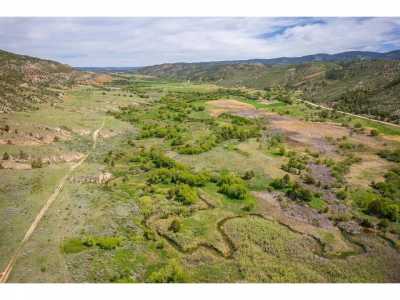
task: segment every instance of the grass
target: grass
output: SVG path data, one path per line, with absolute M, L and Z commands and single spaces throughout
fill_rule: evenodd
M 327 206 L 327 203 L 322 199 L 318 197 L 313 197 L 311 201 L 309 203 L 310 207 L 311 207 L 319 211 L 323 211 Z
M 24 249 L 24 254 L 18 260 L 10 281 L 81 282 L 277 282 L 376 282 L 388 281 L 398 261 L 391 250 L 373 237 L 364 237 L 370 245 L 371 255 L 345 260 L 318 257 L 319 245 L 309 236 L 297 233 L 275 221 L 245 215 L 252 213 L 266 213 L 258 210 L 264 201 L 250 195 L 244 199 L 233 199 L 221 193 L 214 177 L 225 169 L 240 177 L 248 171 L 254 171 L 254 176 L 244 181 L 249 191 L 266 191 L 272 179 L 280 178 L 287 173 L 280 168 L 289 160 L 286 155 L 277 155 L 275 149 L 267 151 L 261 141 L 253 138 L 243 140 L 231 139 L 220 143 L 208 151 L 198 154 L 179 154 L 167 137 L 138 138 L 144 123 L 159 122 L 163 125 L 184 127 L 189 141 L 209 136 L 213 132 L 212 121 L 219 124 L 233 122 L 224 118 L 214 119 L 205 111 L 191 109 L 182 120 L 166 119 L 161 122 L 160 111 L 171 113 L 172 106 L 164 107 L 161 99 L 169 92 L 179 92 L 179 106 L 183 107 L 187 97 L 193 97 L 191 104 L 197 107 L 205 103 L 195 97 L 195 92 L 212 93 L 219 89 L 216 85 L 173 82 L 125 75 L 127 82 L 114 85 L 122 89 L 106 91 L 102 89 L 82 87 L 68 92 L 68 100 L 56 107 L 44 106 L 41 111 L 29 113 L 16 113 L 10 116 L 10 124 L 25 123 L 27 127 L 37 124 L 68 127 L 72 130 L 94 130 L 105 119 L 105 128 L 102 134 L 112 133 L 112 137 L 99 137 L 97 148 L 73 175 L 74 179 L 95 176 L 104 171 L 111 172 L 114 177 L 107 185 L 69 181 Z M 27 171 L 0 170 L 2 177 L 0 211 L 4 213 L 1 223 L 0 251 L 6 255 L 0 261 L 3 266 L 14 249 L 9 245 L 16 245 L 48 193 L 52 191 L 69 166 L 65 164 Z M 192 186 L 191 190 L 206 197 L 211 204 L 207 205 L 199 199 L 193 203 L 182 203 L 175 201 L 171 190 L 175 187 L 174 183 L 149 183 L 147 179 L 156 166 L 154 161 L 147 160 L 140 155 L 143 148 L 148 150 L 154 146 L 179 165 L 174 168 L 183 168 L 189 173 L 208 171 L 211 178 L 202 186 Z M 38 154 L 62 152 L 68 150 L 86 152 L 91 147 L 90 136 L 73 135 L 71 141 L 25 148 L 4 144 L 4 149 L 14 153 L 21 148 Z M 259 108 L 284 113 L 288 110 L 291 117 L 304 118 L 308 113 L 301 104 L 291 106 L 278 102 L 267 104 L 240 99 Z M 236 249 L 231 259 L 226 259 L 204 246 L 188 255 L 156 232 L 164 233 L 186 250 L 201 244 L 208 244 L 227 254 L 230 250 L 227 239 L 231 239 Z M 340 233 L 331 229 L 321 230 L 320 237 L 326 244 L 329 251 L 339 253 L 345 248 Z M 115 118 L 106 111 L 137 104 L 140 111 L 131 114 L 138 118 L 136 122 Z M 314 196 L 308 204 L 322 213 L 328 204 L 320 198 Z M 222 236 L 217 226 L 225 217 L 235 217 L 223 225 L 226 236 Z M 139 92 L 130 97 L 128 86 L 132 86 Z M 20 205 L 20 214 L 13 213 L 14 205 Z M 181 225 L 170 229 L 174 219 Z M 289 152 L 292 148 L 288 143 L 281 142 Z M 293 181 L 301 180 L 300 176 L 290 175 Z

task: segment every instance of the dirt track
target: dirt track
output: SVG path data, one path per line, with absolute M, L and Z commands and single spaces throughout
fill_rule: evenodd
M 71 166 L 67 173 L 60 181 L 54 192 L 50 196 L 47 200 L 45 204 L 41 209 L 30 226 L 26 233 L 24 237 L 18 246 L 14 254 L 11 258 L 4 271 L 0 275 L 0 283 L 6 283 L 10 275 L 18 257 L 23 247 L 35 231 L 41 220 L 49 208 L 56 199 L 59 194 L 62 190 L 67 180 L 76 168 L 77 168 L 86 160 L 90 153 L 90 152 L 83 156 L 80 160 Z M 96 147 L 98 134 L 104 126 L 105 122 L 103 119 L 102 125 L 97 129 L 93 132 L 92 137 L 93 143 L 92 148 L 92 152 Z
M 335 110 L 338 112 L 342 114 L 354 117 L 371 121 L 386 125 L 392 126 L 398 128 L 400 128 L 400 125 L 388 122 L 378 120 L 371 118 L 346 112 L 338 110 Z M 328 107 L 317 104 L 314 103 L 309 101 L 303 100 L 298 100 L 306 104 L 319 108 L 332 111 L 333 109 Z

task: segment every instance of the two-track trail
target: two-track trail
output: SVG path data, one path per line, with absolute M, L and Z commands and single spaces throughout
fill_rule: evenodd
M 83 164 L 92 151 L 96 148 L 98 134 L 104 126 L 106 120 L 103 120 L 101 126 L 93 132 L 92 137 L 93 142 L 91 151 L 83 156 L 79 161 L 72 165 L 68 171 L 60 181 L 53 193 L 49 197 L 44 205 L 36 216 L 34 220 L 25 234 L 23 239 L 22 239 L 13 255 L 10 259 L 4 271 L 0 275 L 0 283 L 6 283 L 10 275 L 19 255 L 23 248 L 23 247 L 35 231 L 41 220 L 48 210 L 54 201 L 55 201 L 62 190 L 67 180 L 76 168 Z

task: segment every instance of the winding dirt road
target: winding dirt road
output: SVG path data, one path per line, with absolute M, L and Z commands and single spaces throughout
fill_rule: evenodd
M 0 275 L 0 283 L 6 283 L 10 275 L 18 257 L 23 248 L 23 247 L 35 231 L 41 220 L 46 213 L 49 208 L 56 199 L 62 190 L 67 180 L 76 168 L 83 164 L 84 162 L 93 150 L 95 150 L 97 143 L 97 138 L 99 133 L 104 126 L 106 120 L 103 120 L 101 126 L 93 132 L 92 137 L 93 144 L 92 145 L 92 151 L 91 151 L 83 156 L 79 161 L 72 165 L 68 171 L 63 178 L 62 178 L 54 191 L 47 200 L 45 204 L 41 209 L 30 226 L 21 242 L 19 244 L 14 254 L 9 261 L 4 271 Z
M 338 112 L 342 114 L 358 118 L 386 125 L 398 128 L 400 128 L 400 126 L 399 124 L 395 124 L 390 122 L 382 121 L 355 114 L 349 113 L 344 111 L 336 110 L 336 112 Z M 315 107 L 326 110 L 332 111 L 334 109 L 325 106 L 314 103 L 309 101 L 298 99 L 298 101 L 299 101 L 312 106 Z

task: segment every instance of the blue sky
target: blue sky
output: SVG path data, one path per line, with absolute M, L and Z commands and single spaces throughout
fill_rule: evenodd
M 374 51 L 382 52 L 400 49 L 400 18 L 233 18 L 229 17 L 217 18 L 47 18 L 10 18 L 0 18 L 0 49 L 55 60 L 75 66 L 140 66 L 164 63 L 263 58 L 270 58 L 284 56 L 299 56 L 317 53 L 334 53 L 353 50 Z

